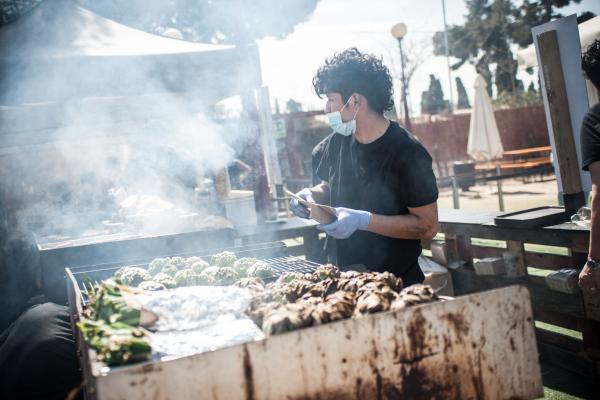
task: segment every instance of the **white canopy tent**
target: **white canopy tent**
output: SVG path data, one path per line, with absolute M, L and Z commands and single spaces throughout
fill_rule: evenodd
M 487 84 L 483 76 L 478 75 L 474 85 L 475 89 L 474 102 L 471 115 L 469 130 L 467 153 L 476 161 L 489 161 L 501 157 L 504 150 L 495 118 L 490 98 L 486 90 Z
M 596 16 L 578 25 L 580 40 L 582 51 L 585 51 L 590 44 L 595 40 L 600 38 L 600 16 Z M 526 48 L 517 52 L 517 56 L 519 67 L 523 68 L 536 67 L 538 63 L 536 53 L 535 46 L 532 44 Z
M 260 65 L 256 48 L 242 49 L 230 46 L 194 43 L 146 33 L 118 23 L 83 8 L 71 0 L 46 0 L 26 15 L 0 29 L 0 105 L 12 105 L 90 97 L 125 96 L 167 92 L 199 92 L 210 103 L 261 86 Z

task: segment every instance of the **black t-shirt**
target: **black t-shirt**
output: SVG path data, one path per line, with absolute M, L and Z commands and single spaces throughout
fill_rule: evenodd
M 580 137 L 582 154 L 582 164 L 583 170 L 587 171 L 590 164 L 596 161 L 600 161 L 600 103 L 598 103 L 588 111 L 583 120 Z
M 420 207 L 435 202 L 438 197 L 438 191 L 432 167 L 431 156 L 415 137 L 402 128 L 396 122 L 391 122 L 389 127 L 383 135 L 372 143 L 362 144 L 355 139 L 354 135 L 346 137 L 338 134 L 331 134 L 313 149 L 313 170 L 320 179 L 329 183 L 330 189 L 330 204 L 335 207 L 344 207 L 369 211 L 374 214 L 387 215 L 404 215 L 409 213 L 408 208 Z M 423 276 L 418 265 L 418 257 L 422 250 L 419 240 L 395 239 L 365 231 L 357 231 L 347 239 L 336 241 L 337 249 L 337 263 L 341 266 L 361 264 L 374 271 L 390 271 L 399 276 L 411 277 L 410 281 L 422 280 Z

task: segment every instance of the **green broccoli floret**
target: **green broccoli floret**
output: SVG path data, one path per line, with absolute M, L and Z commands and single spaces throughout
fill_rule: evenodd
M 144 281 L 151 280 L 151 277 L 145 269 L 137 267 L 130 267 L 120 274 L 120 279 L 124 285 L 133 286 L 133 287 L 137 286 Z
M 205 261 L 200 259 L 200 260 L 195 262 L 191 265 L 191 269 L 196 273 L 199 274 L 203 272 L 206 268 L 210 267 L 210 265 L 209 263 Z
M 172 277 L 176 276 L 175 275 L 178 271 L 177 267 L 171 264 L 167 264 L 162 270 L 161 273 L 166 274 Z
M 166 289 L 165 285 L 162 284 L 155 281 L 145 281 L 141 283 L 140 283 L 138 287 L 139 288 L 143 290 L 149 291 L 153 291 L 164 290 Z
M 254 258 L 245 257 L 239 259 L 234 263 L 233 267 L 236 272 L 238 278 L 242 278 L 247 276 L 247 270 L 258 261 L 258 260 Z
M 169 264 L 169 258 L 154 258 L 150 263 L 148 268 L 148 272 L 152 275 L 155 275 L 161 272 L 165 266 Z
M 175 288 L 177 285 L 174 279 L 169 275 L 162 273 L 157 273 L 152 279 L 153 281 L 158 283 L 161 284 L 167 288 Z
M 274 272 L 272 268 L 268 263 L 262 261 L 258 261 L 250 267 L 247 271 L 247 277 L 256 277 L 264 279 L 266 278 L 270 278 L 274 276 Z
M 178 287 L 187 286 L 192 286 L 196 284 L 196 275 L 192 269 L 185 269 L 178 271 L 175 275 L 174 279 Z
M 213 255 L 212 260 L 212 264 L 218 267 L 233 267 L 233 265 L 237 259 L 237 258 L 233 252 L 227 251 L 225 251 L 220 253 Z

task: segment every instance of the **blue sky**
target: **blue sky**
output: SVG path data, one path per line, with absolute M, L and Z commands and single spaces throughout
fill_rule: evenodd
M 301 102 L 305 109 L 321 109 L 324 103 L 312 93 L 311 80 L 314 74 L 325 58 L 335 52 L 352 46 L 381 56 L 395 76 L 399 76 L 399 55 L 397 43 L 390 33 L 391 26 L 398 22 L 403 22 L 409 27 L 404 43 L 409 50 L 422 56 L 423 62 L 414 74 L 409 88 L 413 115 L 418 114 L 421 94 L 429 86 L 429 74 L 434 74 L 441 80 L 445 96 L 449 98 L 448 75 L 445 57 L 434 57 L 432 53 L 431 38 L 434 33 L 443 29 L 442 0 L 321 0 L 310 19 L 296 27 L 295 31 L 282 40 L 266 39 L 259 42 L 264 84 L 269 86 L 272 102 L 277 97 L 282 107 L 287 99 L 293 98 Z M 449 25 L 463 23 L 466 10 L 463 0 L 446 0 L 447 21 Z M 567 7 L 560 10 L 563 15 L 589 10 L 600 16 L 600 0 L 583 0 L 580 4 Z M 476 73 L 470 64 L 453 73 L 453 78 L 460 75 L 471 98 Z M 527 82 L 533 78 L 522 72 L 519 77 Z M 396 92 L 401 91 L 397 85 Z

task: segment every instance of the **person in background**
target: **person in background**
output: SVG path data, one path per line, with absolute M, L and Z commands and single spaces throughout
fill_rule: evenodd
M 420 239 L 431 239 L 436 235 L 438 227 L 438 214 L 437 207 L 438 189 L 432 167 L 432 157 L 414 136 L 396 123 L 385 118 L 383 113 L 393 106 L 392 96 L 393 92 L 392 81 L 389 71 L 379 58 L 361 52 L 355 48 L 350 48 L 326 60 L 313 79 L 313 85 L 317 95 L 326 99 L 325 111 L 333 132 L 313 149 L 313 169 L 320 181 L 318 185 L 300 190 L 297 195 L 308 201 L 328 204 L 336 208 L 338 219 L 327 225 L 317 226 L 335 240 L 337 265 L 343 268 L 359 264 L 373 271 L 389 271 L 402 278 L 406 286 L 423 281 L 424 276 L 418 264 L 418 258 L 421 253 Z M 308 209 L 292 198 L 290 206 L 295 215 L 304 218 L 309 216 Z
M 588 110 L 583 120 L 580 137 L 582 154 L 582 169 L 590 172 L 592 182 L 591 201 L 591 217 L 589 247 L 588 259 L 579 276 L 579 285 L 582 291 L 598 295 L 600 291 L 600 197 L 599 189 L 600 185 L 600 102 Z M 589 47 L 582 57 L 582 68 L 586 76 L 592 83 L 596 89 L 600 91 L 600 40 L 595 40 Z

